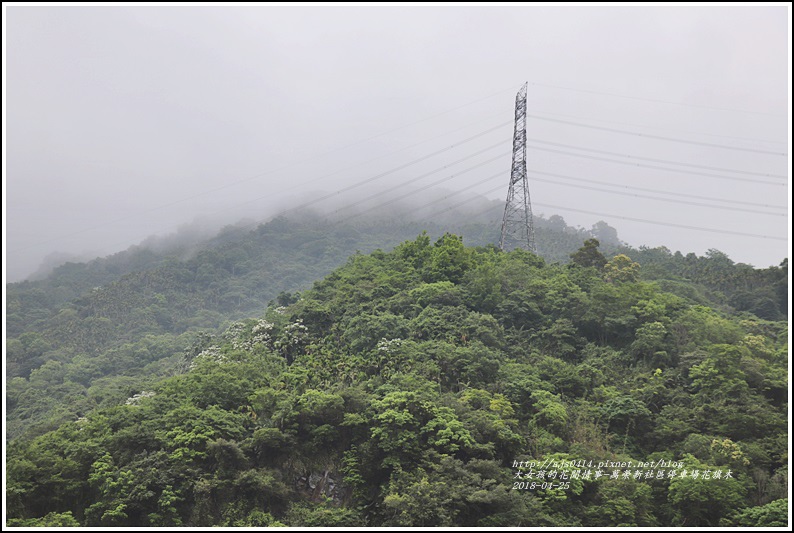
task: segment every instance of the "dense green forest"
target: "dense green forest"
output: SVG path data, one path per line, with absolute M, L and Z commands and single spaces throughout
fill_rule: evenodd
M 257 315 L 280 293 L 301 290 L 344 263 L 352 253 L 391 248 L 427 228 L 435 237 L 444 233 L 437 224 L 397 223 L 390 220 L 331 227 L 322 220 L 304 217 L 300 220 L 278 218 L 253 230 L 231 226 L 200 246 L 184 246 L 178 239 L 169 246 L 138 246 L 115 255 L 85 263 L 66 263 L 42 280 L 8 284 L 6 316 L 7 338 L 8 413 L 6 438 L 35 435 L 76 418 L 99 406 L 116 404 L 155 379 L 172 374 L 176 360 L 202 332 L 215 332 L 231 321 Z M 539 218 L 538 242 L 554 260 L 566 259 L 591 232 L 567 227 L 560 217 L 552 217 L 549 224 Z M 499 239 L 493 225 L 458 217 L 449 223 L 472 244 L 484 244 Z
M 559 216 L 538 223 L 539 256 L 521 250 L 505 253 L 487 244 L 496 240 L 493 227 L 472 219 L 455 227 L 463 239 L 417 223 L 324 227 L 320 222 L 276 219 L 253 230 L 229 227 L 199 249 L 155 251 L 141 247 L 91 263 L 63 265 L 43 280 L 7 285 L 7 525 L 228 525 L 604 526 L 615 525 L 785 525 L 787 518 L 787 264 L 762 270 L 736 264 L 715 249 L 704 256 L 621 245 L 614 230 L 602 223 L 589 230 L 569 228 Z M 676 461 L 688 470 L 732 472 L 730 478 L 574 479 L 568 488 L 513 488 L 523 471 L 513 461 L 580 461 Z

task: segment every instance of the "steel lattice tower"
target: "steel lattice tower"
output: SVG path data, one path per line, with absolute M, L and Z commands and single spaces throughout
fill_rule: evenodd
M 510 250 L 519 247 L 536 252 L 533 221 L 526 169 L 526 109 L 527 83 L 525 83 L 516 95 L 514 136 L 513 141 L 513 152 L 510 184 L 506 202 L 501 231 L 500 250 Z

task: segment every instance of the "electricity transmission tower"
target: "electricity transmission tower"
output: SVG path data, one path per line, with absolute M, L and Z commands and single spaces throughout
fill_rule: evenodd
M 526 109 L 527 83 L 525 83 L 516 95 L 515 118 L 512 165 L 509 189 L 506 202 L 501 231 L 500 249 L 504 251 L 520 247 L 536 253 L 533 221 L 526 169 Z

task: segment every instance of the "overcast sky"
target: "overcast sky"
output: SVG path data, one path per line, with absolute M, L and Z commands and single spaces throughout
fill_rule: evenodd
M 413 186 L 461 173 L 442 185 L 453 192 L 481 181 L 473 190 L 495 199 L 504 199 L 508 184 L 515 92 L 529 81 L 527 135 L 530 141 L 527 164 L 534 212 L 561 215 L 569 224 L 588 228 L 601 219 L 618 229 L 620 239 L 632 245 L 663 246 L 686 253 L 718 248 L 736 261 L 763 267 L 778 263 L 788 254 L 789 200 L 790 9 L 786 7 L 537 7 L 503 7 L 4 7 L 5 239 L 8 280 L 18 280 L 33 271 L 50 252 L 105 254 L 126 248 L 152 234 L 166 234 L 199 216 L 264 217 L 311 191 L 335 191 L 449 147 L 454 147 L 357 189 L 393 186 L 446 166 Z M 708 232 L 697 227 L 766 237 Z M 640 219 L 682 226 L 648 224 Z

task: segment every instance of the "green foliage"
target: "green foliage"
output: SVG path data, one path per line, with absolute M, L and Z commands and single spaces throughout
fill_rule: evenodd
M 639 274 L 640 266 L 637 262 L 632 262 L 630 258 L 624 254 L 619 254 L 607 262 L 603 267 L 604 277 L 606 281 L 613 282 L 632 282 L 637 281 Z
M 128 504 L 124 502 L 124 496 L 129 493 L 133 483 L 133 476 L 130 470 L 120 470 L 116 468 L 109 453 L 107 453 L 92 465 L 88 480 L 89 485 L 97 491 L 99 495 L 98 501 L 85 509 L 87 524 L 98 526 L 110 526 L 123 524 L 128 515 L 125 511 Z
M 748 508 L 739 512 L 731 518 L 722 520 L 720 525 L 730 527 L 787 527 L 789 524 L 788 503 L 788 499 L 780 499 L 763 506 Z
M 571 255 L 571 259 L 574 264 L 583 267 L 593 267 L 600 270 L 607 264 L 607 261 L 603 254 L 598 250 L 600 244 L 599 240 L 595 238 L 592 238 L 585 241 L 584 244 L 581 248 Z
M 537 411 L 533 418 L 538 424 L 551 430 L 556 433 L 564 431 L 568 421 L 568 413 L 566 408 L 558 396 L 544 390 L 536 390 L 531 395 L 531 399 L 534 403 L 534 409 Z
M 295 503 L 291 505 L 286 517 L 286 522 L 292 527 L 362 527 L 366 526 L 366 522 L 355 509 L 336 507 L 326 504 Z M 267 526 L 282 525 L 284 524 L 274 523 L 273 518 L 269 516 L 270 522 L 256 525 Z
M 616 480 L 609 479 L 598 484 L 593 502 L 585 511 L 587 523 L 595 526 L 650 527 L 659 525 L 653 514 L 653 489 L 649 483 L 632 479 L 626 480 L 622 479 Z
M 725 475 L 720 479 L 706 479 L 702 476 L 694 477 L 695 472 L 715 471 L 719 469 L 701 462 L 690 455 L 684 455 L 684 468 L 688 470 L 690 475 L 686 477 L 677 477 L 670 482 L 668 490 L 668 500 L 674 508 L 676 519 L 680 525 L 705 526 L 718 526 L 720 519 L 735 509 L 742 506 L 746 490 L 742 483 L 733 476 L 729 477 L 728 471 L 720 470 Z
M 6 522 L 8 527 L 17 527 L 21 528 L 36 527 L 79 527 L 80 523 L 73 517 L 71 511 L 63 513 L 58 513 L 52 512 L 40 518 L 22 519 L 10 519 Z
M 62 268 L 56 277 L 72 279 L 72 288 L 52 298 L 39 286 L 11 287 L 13 337 L 9 341 L 7 493 L 8 526 L 354 527 L 686 526 L 775 525 L 784 519 L 787 453 L 788 325 L 734 312 L 732 300 L 745 298 L 718 279 L 745 279 L 752 289 L 760 277 L 712 252 L 705 262 L 714 267 L 707 277 L 699 261 L 651 250 L 623 251 L 607 225 L 592 230 L 612 242 L 607 262 L 593 238 L 572 255 L 573 265 L 549 264 L 529 251 L 466 247 L 462 239 L 448 233 L 435 240 L 425 233 L 388 251 L 357 254 L 309 289 L 299 284 L 329 269 L 361 236 L 344 229 L 330 237 L 314 228 L 293 232 L 282 219 L 247 234 L 225 233 L 218 243 L 187 259 L 141 258 L 141 268 L 125 267 L 96 286 L 81 277 L 101 265 Z M 732 470 L 730 477 L 572 478 L 574 465 L 554 469 L 570 478 L 569 488 L 519 489 L 513 461 L 652 461 L 683 461 L 687 471 Z M 664 278 L 689 261 L 702 282 Z M 781 281 L 777 271 L 764 274 L 773 286 Z M 548 239 L 552 229 L 540 224 L 538 233 Z M 585 235 L 570 231 L 579 245 Z M 27 330 L 22 316 L 36 322 Z

